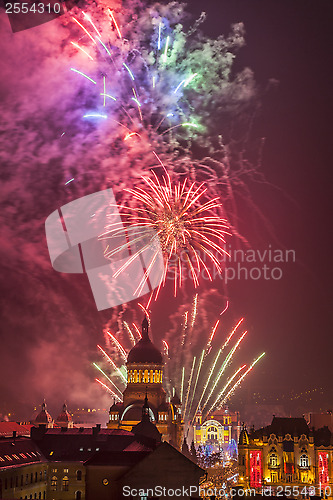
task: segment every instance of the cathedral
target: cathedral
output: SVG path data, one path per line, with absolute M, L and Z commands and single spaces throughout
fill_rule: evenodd
M 127 358 L 127 386 L 123 394 L 123 402 L 115 403 L 110 407 L 108 429 L 122 429 L 130 431 L 141 422 L 143 405 L 146 401 L 151 422 L 155 424 L 163 440 L 180 449 L 182 444 L 183 429 L 184 425 L 181 412 L 181 402 L 176 393 L 168 403 L 163 385 L 163 370 L 164 364 L 162 354 L 151 341 L 149 335 L 149 327 L 147 318 L 145 317 L 142 324 L 142 337 L 130 351 Z

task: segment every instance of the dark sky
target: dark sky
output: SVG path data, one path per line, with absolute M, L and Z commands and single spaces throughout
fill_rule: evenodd
M 242 50 L 236 62 L 241 66 L 247 65 L 253 69 L 258 83 L 264 92 L 268 80 L 273 78 L 279 82 L 276 87 L 265 92 L 262 98 L 262 107 L 255 124 L 254 133 L 266 138 L 262 167 L 267 180 L 283 190 L 286 196 L 265 196 L 261 188 L 257 193 L 257 202 L 261 204 L 274 225 L 280 241 L 285 247 L 296 250 L 297 263 L 286 267 L 282 282 L 253 282 L 235 286 L 233 292 L 239 306 L 253 325 L 255 335 L 265 347 L 269 355 L 253 377 L 255 388 L 267 390 L 267 383 L 276 391 L 287 392 L 292 388 L 301 389 L 323 386 L 327 392 L 327 406 L 332 400 L 330 366 L 332 311 L 332 264 L 331 253 L 332 231 L 331 217 L 332 145 L 332 43 L 330 29 L 333 11 L 331 1 L 287 1 L 208 1 L 204 4 L 208 15 L 207 30 L 214 35 L 226 30 L 230 23 L 243 21 L 245 25 L 247 46 Z M 203 3 L 192 1 L 191 10 L 200 11 Z
M 245 316 L 251 335 L 250 356 L 266 350 L 266 356 L 243 390 L 277 394 L 323 387 L 325 391 L 321 406 L 332 407 L 333 395 L 331 383 L 332 323 L 331 192 L 332 186 L 332 94 L 333 82 L 331 29 L 333 9 L 331 1 L 281 0 L 207 0 L 203 2 L 191 0 L 187 9 L 197 17 L 204 7 L 208 17 L 202 29 L 211 37 L 228 33 L 231 23 L 243 21 L 246 31 L 246 47 L 242 48 L 236 58 L 235 71 L 248 65 L 253 71 L 260 91 L 261 107 L 256 116 L 251 135 L 254 142 L 265 136 L 261 170 L 270 185 L 251 183 L 252 196 L 274 228 L 275 240 L 258 226 L 250 244 L 255 248 L 280 247 L 296 251 L 296 263 L 283 264 L 283 278 L 277 281 L 233 280 L 229 290 L 234 317 Z M 60 407 L 64 399 L 101 406 L 108 403 L 102 393 L 91 388 L 86 392 L 86 385 L 95 375 L 88 365 L 95 356 L 95 344 L 102 341 L 102 328 L 109 317 L 108 312 L 97 313 L 85 289 L 87 284 L 84 278 L 60 278 L 49 266 L 46 249 L 34 249 L 26 224 L 30 209 L 22 204 L 20 220 L 5 228 L 1 253 L 3 261 L 1 290 L 4 315 L 0 352 L 0 413 L 14 409 L 21 415 L 19 408 L 24 406 L 26 414 L 44 396 L 52 400 L 54 408 Z M 17 248 L 19 244 L 39 260 L 44 273 L 37 277 L 33 268 L 14 269 L 21 259 Z M 8 218 L 14 205 L 15 192 L 7 182 L 3 197 L 14 197 L 6 206 Z M 50 187 L 58 183 L 56 165 L 48 167 Z M 162 307 L 164 315 L 174 314 L 175 303 L 171 300 L 168 308 Z M 61 363 L 61 352 L 69 353 L 66 371 Z M 40 235 L 48 211 L 40 213 Z M 5 113 L 2 118 L 2 127 L 12 127 Z M 240 216 L 245 227 L 251 214 L 244 213 Z M 29 179 L 22 176 L 22 185 L 29 191 Z M 36 171 L 36 182 L 44 182 L 40 170 Z M 76 299 L 80 292 L 88 296 L 81 302 Z M 4 74 L 10 74 L 10 64 L 7 60 Z M 5 180 L 11 177 L 2 165 Z M 3 150 L 12 146 L 1 142 Z M 47 200 L 41 200 L 42 207 L 47 207 Z M 12 72 L 19 78 L 19 69 Z M 158 305 L 156 312 L 163 313 Z

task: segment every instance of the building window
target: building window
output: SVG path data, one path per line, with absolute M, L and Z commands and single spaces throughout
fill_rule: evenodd
M 300 457 L 300 467 L 309 467 L 309 459 L 307 455 L 306 454 L 302 454 Z
M 62 490 L 64 491 L 68 491 L 69 489 L 69 481 L 68 476 L 64 476 L 62 480 Z
M 75 494 L 75 500 L 81 500 L 82 496 L 82 495 L 81 491 L 76 491 Z
M 292 474 L 286 474 L 286 481 L 287 483 L 291 483 L 292 481 Z
M 53 491 L 57 491 L 57 478 L 56 476 L 52 476 L 51 481 L 51 490 Z
M 64 474 L 68 474 L 69 473 L 69 469 L 67 468 L 64 469 Z
M 276 472 L 272 472 L 271 475 L 271 481 L 272 483 L 276 483 L 278 480 L 278 476 Z
M 81 470 L 77 470 L 76 473 L 76 477 L 77 481 L 81 481 L 82 479 L 82 472 Z
M 39 481 L 38 480 L 38 472 L 35 472 L 35 482 Z
M 272 467 L 277 467 L 278 465 L 278 457 L 275 453 L 271 453 L 269 457 L 269 466 Z

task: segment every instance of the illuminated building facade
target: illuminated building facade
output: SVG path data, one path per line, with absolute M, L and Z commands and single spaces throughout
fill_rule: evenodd
M 304 418 L 279 418 L 274 416 L 272 422 L 269 426 L 249 432 L 243 427 L 240 434 L 238 450 L 239 454 L 239 486 L 246 488 L 250 487 L 259 490 L 263 487 L 269 486 L 276 492 L 282 487 L 284 492 L 286 487 L 298 487 L 299 495 L 303 494 L 311 488 L 312 495 L 332 497 L 333 475 L 333 435 L 327 427 L 315 430 L 310 430 Z
M 233 443 L 236 450 L 241 428 L 239 418 L 239 412 L 231 412 L 226 408 L 222 408 L 210 413 L 203 419 L 201 411 L 197 412 L 194 419 L 194 424 L 193 428 L 194 432 L 194 443 L 196 448 L 200 447 L 211 447 L 212 452 L 215 452 L 223 450 L 227 453 L 233 448 Z
M 129 431 L 141 421 L 142 408 L 146 395 L 148 400 L 149 412 L 151 421 L 156 424 L 157 429 L 161 433 L 163 441 L 166 441 L 180 449 L 181 447 L 183 431 L 183 422 L 181 412 L 181 402 L 176 394 L 169 403 L 166 400 L 166 394 L 163 388 L 163 374 L 164 364 L 162 355 L 150 340 L 148 330 L 148 322 L 145 317 L 142 324 L 142 337 L 131 350 L 128 355 L 126 366 L 127 366 L 127 386 L 123 394 L 123 402 L 113 404 L 110 409 L 110 415 L 108 425 L 108 429 L 124 429 Z

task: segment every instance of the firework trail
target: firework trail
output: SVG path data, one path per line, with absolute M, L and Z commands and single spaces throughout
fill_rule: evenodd
M 108 335 L 116 347 L 123 358 L 125 360 L 127 359 L 127 355 L 125 350 L 123 347 L 115 337 L 109 332 L 107 332 Z
M 174 295 L 177 296 L 177 289 L 181 287 L 188 274 L 195 288 L 199 286 L 199 277 L 203 269 L 211 282 L 213 280 L 211 273 L 206 264 L 206 259 L 220 275 L 222 272 L 221 261 L 227 253 L 224 248 L 225 244 L 225 235 L 229 234 L 227 221 L 219 215 L 217 211 L 222 205 L 217 198 L 205 199 L 206 189 L 202 184 L 188 183 L 188 179 L 173 185 L 169 173 L 165 171 L 161 181 L 153 171 L 153 178 L 147 177 L 142 178 L 146 185 L 146 189 L 124 189 L 131 195 L 134 206 L 121 205 L 123 220 L 119 221 L 118 211 L 116 212 L 117 222 L 112 222 L 107 226 L 106 231 L 99 239 L 106 240 L 121 236 L 126 242 L 111 250 L 108 246 L 104 253 L 105 257 L 111 260 L 129 247 L 125 236 L 130 238 L 131 245 L 140 246 L 118 271 L 113 276 L 117 277 L 149 249 L 155 249 L 142 279 L 137 287 L 135 294 L 140 294 L 148 281 L 150 273 L 155 270 L 161 250 L 163 257 L 163 271 L 162 286 L 165 285 L 168 272 L 172 267 L 174 286 Z M 155 295 L 155 301 L 160 290 L 160 285 Z M 111 218 L 116 214 L 111 212 Z
M 136 343 L 136 341 L 131 329 L 126 321 L 124 321 L 124 324 L 131 340 L 133 347 Z
M 266 353 L 262 353 L 251 365 L 248 369 L 240 378 L 229 391 L 227 394 L 219 404 L 219 406 L 222 406 L 228 399 L 245 378 L 248 374 L 253 368 L 262 358 L 265 354 Z
M 198 294 L 196 294 L 193 301 L 192 315 L 191 322 L 191 329 L 194 326 L 197 314 L 197 310 Z
M 193 312 L 185 311 L 182 335 L 178 337 L 178 342 L 169 343 L 165 340 L 160 341 L 163 347 L 165 363 L 164 385 L 171 398 L 172 391 L 168 390 L 178 386 L 181 400 L 184 419 L 187 425 L 192 422 L 199 409 L 204 415 L 208 415 L 214 409 L 224 404 L 236 390 L 244 379 L 264 355 L 259 356 L 240 377 L 240 373 L 247 367 L 244 363 L 234 373 L 228 376 L 229 367 L 235 358 L 236 353 L 247 334 L 246 330 L 234 341 L 233 339 L 245 318 L 239 320 L 227 335 L 221 347 L 221 333 L 216 333 L 219 320 L 215 322 L 211 332 L 206 340 L 201 334 L 203 344 L 210 342 L 210 348 L 212 352 L 207 353 L 207 347 L 202 346 L 200 358 L 193 354 L 190 367 L 181 351 L 190 351 L 195 347 L 191 343 L 186 345 L 186 332 L 189 328 L 191 335 L 195 335 L 188 318 L 193 318 Z M 126 380 L 121 372 L 125 369 L 124 365 L 116 366 L 120 359 L 113 361 L 110 357 L 99 345 L 98 347 L 111 366 L 116 377 L 121 376 L 121 383 L 126 385 Z M 179 364 L 179 351 L 185 362 L 181 369 L 180 383 L 177 383 L 176 369 Z M 133 342 L 128 329 L 123 321 L 127 337 L 128 351 L 131 347 Z M 94 366 L 102 372 L 108 382 L 112 382 L 112 378 L 95 363 Z M 233 344 L 221 362 L 221 357 L 223 350 L 233 342 Z M 196 307 L 200 313 L 198 297 L 193 303 L 193 308 Z M 113 386 L 121 395 L 121 391 L 117 386 Z M 120 343 L 123 350 L 122 354 L 127 351 Z M 120 356 L 123 360 L 125 356 Z
M 194 356 L 192 366 L 188 383 L 188 387 L 186 393 L 185 401 L 184 406 L 184 417 L 186 417 L 187 411 L 187 407 L 192 381 L 194 370 L 196 359 Z

